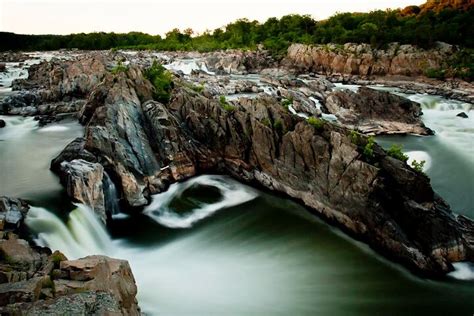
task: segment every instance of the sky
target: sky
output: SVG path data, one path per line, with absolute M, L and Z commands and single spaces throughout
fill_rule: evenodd
M 318 20 L 324 19 L 338 12 L 366 12 L 376 9 L 398 8 L 410 5 L 418 5 L 426 2 L 417 0 L 323 0 L 171 0 L 14 0 L 0 0 L 0 31 L 5 31 L 26 34 L 64 34 L 99 31 L 108 32 L 122 32 L 139 31 L 151 34 L 163 34 L 176 27 L 182 30 L 189 27 L 199 33 L 221 27 L 240 18 L 246 18 L 263 22 L 270 17 L 280 17 L 287 14 L 308 14 Z

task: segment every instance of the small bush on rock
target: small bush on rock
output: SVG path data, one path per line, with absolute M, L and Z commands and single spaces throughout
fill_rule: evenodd
M 307 122 L 318 130 L 319 130 L 323 129 L 325 122 L 322 120 L 318 118 L 314 117 L 309 117 L 307 120 Z
M 401 145 L 393 144 L 389 149 L 387 152 L 388 155 L 394 158 L 404 162 L 407 162 L 409 157 L 405 154 L 402 151 L 402 147 Z
M 156 61 L 154 61 L 151 67 L 145 71 L 145 77 L 152 83 L 155 88 L 154 95 L 154 99 L 164 104 L 168 103 L 171 97 L 171 91 L 173 87 L 172 74 L 168 71 L 160 64 Z
M 421 160 L 419 163 L 417 160 L 413 160 L 411 164 L 411 165 L 415 171 L 419 173 L 423 173 L 424 166 L 426 162 L 425 160 Z
M 235 110 L 235 107 L 228 103 L 225 96 L 220 96 L 219 101 L 219 102 L 223 109 L 229 112 L 231 112 Z

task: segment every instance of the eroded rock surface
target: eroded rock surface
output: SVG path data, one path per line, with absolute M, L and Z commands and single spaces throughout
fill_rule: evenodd
M 383 91 L 379 91 L 365 87 L 360 87 L 357 92 L 346 90 L 341 90 L 331 93 L 326 99 L 325 105 L 327 110 L 338 117 L 342 124 L 365 134 L 386 134 L 409 133 L 421 135 L 429 135 L 433 133 L 430 129 L 425 127 L 421 119 L 422 112 L 419 104 L 402 97 Z
M 311 71 L 328 75 L 335 74 L 341 74 L 358 75 L 364 77 L 376 75 L 392 75 L 415 76 L 423 75 L 426 70 L 430 68 L 436 69 L 440 67 L 444 61 L 456 51 L 456 47 L 439 42 L 438 46 L 430 50 L 425 50 L 417 48 L 411 45 L 401 45 L 397 43 L 393 43 L 389 45 L 388 49 L 382 50 L 373 49 L 369 44 L 356 44 L 348 43 L 344 45 L 337 45 L 333 44 L 312 46 L 300 44 L 294 44 L 289 47 L 285 63 L 286 64 L 301 71 Z

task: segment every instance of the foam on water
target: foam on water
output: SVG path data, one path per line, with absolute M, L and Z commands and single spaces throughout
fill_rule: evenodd
M 37 129 L 38 125 L 37 121 L 32 117 L 8 116 L 0 115 L 0 119 L 4 120 L 6 122 L 6 126 L 0 130 L 0 140 L 9 140 L 16 139 L 20 138 L 33 130 Z
M 454 263 L 453 265 L 455 269 L 456 270 L 450 273 L 449 272 L 449 276 L 460 280 L 464 280 L 468 281 L 470 280 L 474 280 L 474 264 L 465 262 L 460 262 L 458 263 Z
M 208 74 L 213 75 L 214 75 L 214 73 L 209 71 L 206 64 L 203 62 L 199 60 L 195 59 L 180 59 L 167 64 L 163 65 L 165 68 L 174 72 L 181 72 L 185 74 L 185 75 L 189 75 L 194 71 L 202 71 Z
M 69 127 L 61 125 L 51 125 L 39 129 L 38 132 L 60 132 L 65 131 L 69 129 Z
M 357 93 L 359 89 L 360 86 L 359 85 L 355 85 L 339 83 L 334 83 L 335 87 L 333 89 L 334 91 L 343 90 L 349 90 Z
M 209 175 L 205 175 L 194 178 L 182 183 L 175 183 L 171 185 L 167 191 L 153 196 L 151 204 L 145 208 L 143 213 L 162 225 L 173 228 L 187 228 L 201 220 L 211 215 L 221 209 L 227 208 L 244 203 L 253 199 L 257 196 L 256 192 L 240 185 L 236 182 L 226 177 Z M 187 189 L 194 185 L 204 185 L 214 187 L 220 191 L 222 198 L 220 201 L 210 204 L 203 204 L 199 207 L 192 210 L 183 215 L 177 213 L 169 208 L 173 199 L 180 196 Z

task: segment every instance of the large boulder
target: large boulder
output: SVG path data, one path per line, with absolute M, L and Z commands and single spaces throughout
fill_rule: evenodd
M 380 91 L 365 87 L 360 87 L 357 93 L 346 89 L 333 92 L 326 99 L 325 106 L 329 113 L 336 115 L 339 121 L 346 126 L 366 134 L 409 134 L 428 135 L 433 134 L 431 130 L 425 126 L 421 119 L 422 112 L 421 106 L 417 103 L 400 96 L 384 91 Z
M 101 164 L 89 162 L 81 159 L 75 159 L 71 161 L 65 161 L 61 163 L 59 174 L 62 182 L 66 189 L 67 194 L 75 201 L 79 202 L 91 207 L 99 219 L 104 223 L 106 223 L 107 217 L 105 206 L 104 190 L 103 186 L 104 176 L 104 169 Z

